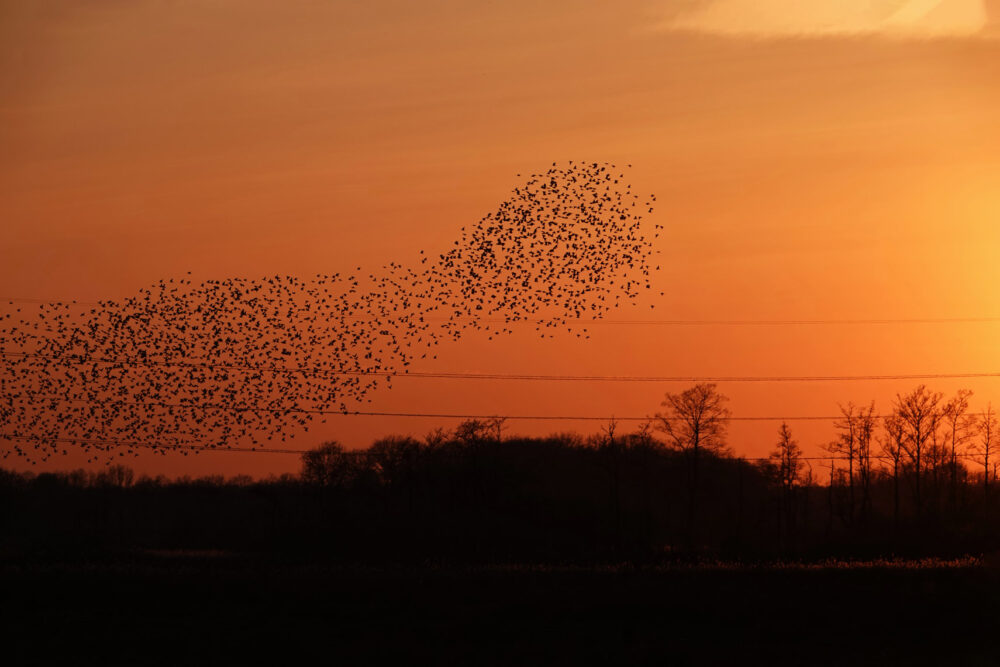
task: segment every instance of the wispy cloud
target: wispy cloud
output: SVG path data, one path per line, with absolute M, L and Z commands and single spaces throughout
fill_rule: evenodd
M 994 0 L 694 0 L 679 8 L 673 3 L 674 10 L 661 24 L 665 29 L 694 31 L 721 34 L 744 34 L 768 36 L 878 34 L 921 37 L 974 35 L 984 33 L 990 22 L 987 4 Z

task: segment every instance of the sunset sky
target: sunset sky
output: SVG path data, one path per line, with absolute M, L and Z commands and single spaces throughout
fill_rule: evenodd
M 620 2 L 365 1 L 135 0 L 0 2 L 0 298 L 121 299 L 158 280 L 191 271 L 196 279 L 332 273 L 359 264 L 374 270 L 390 261 L 415 264 L 420 250 L 440 252 L 468 225 L 494 209 L 525 174 L 569 158 L 630 164 L 635 189 L 658 196 L 649 224 L 662 224 L 656 295 L 611 315 L 612 320 L 810 320 L 1000 318 L 1000 122 L 1000 2 L 992 0 L 624 0 Z M 796 376 L 1000 372 L 1000 322 L 698 325 L 595 323 L 591 339 L 538 339 L 531 326 L 498 343 L 478 334 L 441 348 L 415 370 L 586 375 Z M 640 416 L 655 413 L 665 391 L 680 391 L 684 384 L 403 379 L 373 397 L 369 410 L 520 415 Z M 736 416 L 819 416 L 836 414 L 837 402 L 874 400 L 880 409 L 916 381 L 721 383 Z M 136 459 L 137 469 L 168 474 L 287 472 L 299 468 L 294 455 L 220 454 Z M 455 421 L 338 417 L 287 445 L 301 450 L 332 438 L 357 448 L 386 433 L 422 434 Z M 738 454 L 759 456 L 771 449 L 779 423 L 733 423 L 730 442 Z M 1000 399 L 1000 378 L 929 381 L 939 391 L 973 388 L 975 408 Z M 829 422 L 794 422 L 792 428 L 808 454 L 817 454 L 833 435 Z M 510 421 L 509 434 L 597 430 L 594 423 Z M 80 456 L 51 459 L 48 468 L 76 467 Z

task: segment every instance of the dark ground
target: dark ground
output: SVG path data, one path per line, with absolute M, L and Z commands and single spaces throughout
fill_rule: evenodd
M 636 664 L 897 665 L 1000 665 L 997 641 L 1000 636 L 1000 575 L 974 564 L 957 567 L 771 569 L 767 568 L 476 568 L 363 569 L 215 554 L 147 553 L 82 560 L 9 557 L 0 560 L 2 665 L 61 664 L 235 664 L 265 661 L 276 664 L 360 664 L 523 665 Z

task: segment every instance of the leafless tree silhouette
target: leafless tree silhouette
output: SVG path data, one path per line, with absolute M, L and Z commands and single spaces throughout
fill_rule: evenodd
M 782 422 L 778 432 L 778 439 L 775 449 L 770 455 L 769 460 L 780 491 L 780 498 L 778 504 L 778 515 L 779 541 L 782 533 L 789 537 L 794 533 L 796 522 L 796 491 L 801 481 L 802 467 L 802 451 L 797 441 L 793 439 L 792 433 L 786 422 Z
M 729 399 L 719 392 L 715 383 L 702 383 L 676 394 L 668 392 L 661 404 L 666 410 L 655 415 L 657 428 L 666 435 L 666 445 L 683 453 L 688 463 L 688 485 L 689 505 L 688 518 L 690 539 L 694 542 L 699 508 L 700 480 L 702 459 L 705 453 L 720 454 L 726 451 L 726 435 L 730 412 L 726 405 Z
M 943 395 L 939 392 L 932 392 L 925 385 L 921 385 L 906 395 L 897 395 L 894 405 L 894 412 L 900 418 L 905 435 L 902 444 L 913 467 L 913 475 L 915 510 L 918 517 L 923 513 L 922 480 L 927 449 L 934 439 L 942 420 L 940 405 Z
M 973 447 L 979 462 L 983 467 L 983 491 L 986 498 L 990 495 L 991 467 L 997 445 L 998 425 L 998 420 L 992 405 L 988 404 L 986 408 L 977 416 L 978 438 Z
M 894 524 L 898 526 L 900 515 L 900 478 L 902 471 L 903 456 L 905 452 L 904 444 L 906 437 L 905 427 L 901 418 L 897 414 L 886 416 L 883 420 L 884 435 L 880 442 L 882 453 L 889 460 L 893 489 L 893 514 Z
M 948 401 L 942 409 L 945 422 L 948 429 L 947 441 L 950 446 L 949 467 L 949 497 L 951 505 L 954 509 L 958 502 L 958 458 L 964 451 L 975 434 L 976 424 L 976 419 L 974 415 L 969 414 L 969 400 L 974 392 L 963 389 L 958 391 L 954 397 Z
M 839 406 L 842 418 L 833 424 L 838 433 L 837 438 L 826 447 L 832 453 L 841 455 L 846 461 L 846 474 L 848 493 L 847 519 L 853 523 L 855 512 L 855 481 L 861 461 L 862 438 L 861 429 L 861 410 L 852 403 Z

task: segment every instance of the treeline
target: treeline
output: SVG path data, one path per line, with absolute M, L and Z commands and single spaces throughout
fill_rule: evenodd
M 540 438 L 507 437 L 503 420 L 466 421 L 453 431 L 437 430 L 421 439 L 390 436 L 361 451 L 348 451 L 333 441 L 303 455 L 301 475 L 262 480 L 213 478 L 169 480 L 135 476 L 126 466 L 112 466 L 100 473 L 26 474 L 0 471 L 0 549 L 77 554 L 93 550 L 215 550 L 366 562 L 655 562 L 675 558 L 945 556 L 993 551 L 1000 547 L 994 463 L 997 420 L 991 408 L 974 412 L 967 391 L 947 398 L 922 386 L 896 397 L 887 414 L 877 415 L 874 405 L 842 405 L 834 439 L 821 457 L 806 457 L 787 423 L 777 429 L 772 456 L 753 461 L 733 455 L 727 439 L 728 403 L 713 384 L 702 384 L 664 398 L 663 409 L 648 423 L 628 432 L 613 421 L 589 438 L 570 433 Z

